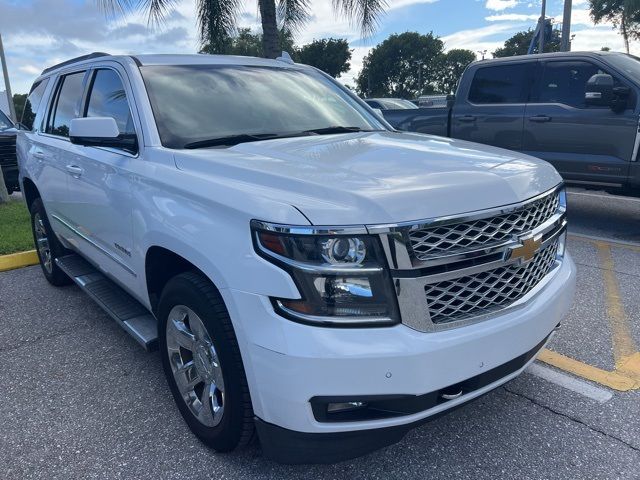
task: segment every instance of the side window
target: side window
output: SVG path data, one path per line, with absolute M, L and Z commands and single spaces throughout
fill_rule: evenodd
M 528 72 L 528 64 L 512 64 L 480 68 L 476 72 L 471 85 L 469 96 L 469 101 L 476 104 L 499 104 L 522 103 L 527 102 L 528 88 L 527 70 Z
M 91 89 L 88 103 L 86 117 L 111 117 L 115 119 L 121 134 L 130 135 L 135 135 L 135 131 L 131 114 L 124 87 L 119 76 L 115 71 L 108 69 L 101 69 L 96 71 Z
M 85 72 L 80 72 L 68 75 L 62 78 L 53 109 L 50 115 L 46 131 L 48 133 L 65 137 L 69 137 L 69 129 L 71 120 L 80 116 L 79 111 L 83 89 L 83 80 Z
M 596 65 L 586 61 L 569 61 L 565 62 L 548 62 L 545 66 L 540 85 L 537 103 L 559 103 L 577 108 L 609 108 L 607 107 L 599 107 L 587 106 L 585 100 L 586 85 L 589 79 L 596 74 L 610 74 Z M 614 86 L 620 86 L 624 85 L 616 77 L 612 75 L 614 79 Z M 635 100 L 632 95 L 628 103 L 635 105 Z
M 50 79 L 46 78 L 37 83 L 34 84 L 26 100 L 20 122 L 23 125 L 29 130 L 33 131 L 35 118 L 47 85 L 49 80 Z
M 599 69 L 599 67 L 591 63 L 582 61 L 575 61 L 571 62 L 548 62 L 545 66 L 540 86 L 540 90 L 538 98 L 538 103 L 559 103 L 578 108 L 586 108 L 585 97 L 586 85 L 588 81 L 594 74 L 601 73 L 606 73 Z

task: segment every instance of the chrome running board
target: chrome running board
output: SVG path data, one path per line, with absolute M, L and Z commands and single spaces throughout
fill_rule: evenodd
M 157 347 L 158 332 L 156 319 L 145 307 L 99 271 L 92 265 L 77 254 L 71 254 L 55 260 L 60 269 L 64 272 L 129 334 L 144 348 L 148 351 L 153 350 Z

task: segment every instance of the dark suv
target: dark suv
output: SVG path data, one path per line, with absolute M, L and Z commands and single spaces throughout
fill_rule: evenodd
M 16 128 L 11 120 L 0 110 L 0 166 L 8 192 L 11 193 L 19 190 L 18 169 L 16 154 Z

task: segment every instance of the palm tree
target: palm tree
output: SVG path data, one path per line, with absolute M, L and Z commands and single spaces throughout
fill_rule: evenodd
M 596 24 L 606 21 L 613 23 L 614 27 L 618 28 L 623 38 L 627 54 L 630 50 L 630 38 L 636 39 L 640 38 L 640 0 L 589 0 L 590 15 Z
M 278 31 L 279 27 L 292 32 L 299 30 L 311 18 L 311 0 L 258 0 L 263 33 L 263 45 L 264 55 L 270 59 L 280 56 Z M 237 16 L 243 4 L 243 0 L 195 0 L 197 8 L 198 24 L 201 43 L 221 44 L 236 32 Z M 373 33 L 377 27 L 379 19 L 387 7 L 387 0 L 332 0 L 332 5 L 335 12 L 347 18 L 353 25 L 358 27 L 363 37 Z M 105 13 L 109 15 L 125 14 L 136 10 L 145 12 L 151 23 L 159 24 L 173 8 L 178 0 L 95 0 Z

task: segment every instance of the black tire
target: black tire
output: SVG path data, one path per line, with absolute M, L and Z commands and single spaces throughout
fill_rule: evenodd
M 37 197 L 33 202 L 30 208 L 32 232 L 36 249 L 41 267 L 44 275 L 48 282 L 55 286 L 62 286 L 70 284 L 71 280 L 56 264 L 55 259 L 72 253 L 64 248 L 51 228 L 42 200 Z M 48 242 L 49 261 L 47 261 L 45 251 L 39 247 L 37 229 L 43 230 Z
M 178 408 L 184 419 L 195 435 L 207 445 L 220 452 L 228 452 L 251 443 L 255 435 L 252 405 L 242 359 L 230 317 L 220 294 L 213 284 L 202 274 L 194 271 L 181 274 L 170 280 L 162 292 L 158 306 L 159 332 L 159 344 L 164 372 Z M 216 426 L 207 426 L 200 421 L 190 409 L 179 390 L 172 368 L 167 340 L 167 326 L 169 315 L 174 308 L 185 306 L 197 315 L 206 329 L 219 360 L 224 381 L 224 413 Z

